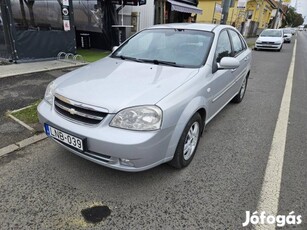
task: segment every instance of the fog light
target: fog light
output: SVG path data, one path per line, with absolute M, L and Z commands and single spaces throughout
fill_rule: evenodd
M 124 159 L 120 158 L 120 164 L 126 166 L 134 167 L 134 164 L 128 159 Z

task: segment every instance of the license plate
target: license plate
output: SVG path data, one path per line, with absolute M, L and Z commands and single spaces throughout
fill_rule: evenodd
M 51 125 L 45 124 L 44 126 L 47 136 L 49 136 L 62 142 L 79 150 L 83 151 L 84 149 L 83 144 L 83 140 L 77 137 L 62 131 L 50 126 Z

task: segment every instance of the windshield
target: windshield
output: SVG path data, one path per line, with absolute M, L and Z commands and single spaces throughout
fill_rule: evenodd
M 132 38 L 117 50 L 113 54 L 111 57 L 140 62 L 150 62 L 156 64 L 184 67 L 199 67 L 204 64 L 211 46 L 213 35 L 212 33 L 203 31 L 174 29 L 149 29 L 141 32 Z
M 282 32 L 279 30 L 265 30 L 259 35 L 262 37 L 282 37 Z
M 285 31 L 284 29 L 284 33 L 287 34 L 291 34 L 291 30 L 286 29 Z

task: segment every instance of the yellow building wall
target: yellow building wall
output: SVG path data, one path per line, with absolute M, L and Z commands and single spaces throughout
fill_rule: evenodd
M 246 7 L 246 11 L 252 11 L 253 13 L 252 19 L 250 20 L 254 21 L 259 22 L 259 24 L 258 28 L 262 29 L 266 28 L 270 20 L 270 16 L 273 9 L 272 8 L 268 2 L 267 0 L 251 0 L 253 1 L 248 1 Z
M 242 24 L 241 23 L 245 21 L 246 15 L 246 11 L 247 10 L 239 8 L 241 9 L 237 9 L 238 1 L 235 1 L 234 3 L 234 7 L 229 8 L 229 11 L 227 20 L 227 24 L 232 25 L 236 27 L 238 27 Z
M 215 4 L 221 4 L 222 1 L 203 0 L 199 0 L 198 7 L 199 8 L 203 10 L 203 14 L 201 15 L 197 15 L 197 22 L 200 23 L 215 23 L 219 24 L 221 19 L 221 13 L 214 13 L 215 8 Z
M 259 22 L 259 28 L 261 29 L 266 28 L 270 20 L 270 16 L 272 11 L 272 7 L 267 0 L 251 0 L 247 1 L 246 8 L 244 9 L 237 9 L 238 0 L 234 1 L 234 7 L 229 8 L 229 11 L 227 20 L 227 24 L 233 25 L 238 28 L 246 19 L 246 15 L 248 11 L 252 11 L 253 13 L 251 20 L 254 21 Z M 219 24 L 221 20 L 221 13 L 214 13 L 215 8 L 215 4 L 221 4 L 223 1 L 203 0 L 199 0 L 198 7 L 203 10 L 203 15 L 197 15 L 197 22 L 202 23 L 215 23 Z
M 222 1 L 204 0 L 199 0 L 198 8 L 200 8 L 204 11 L 202 15 L 197 15 L 197 22 L 202 23 L 212 23 L 215 21 L 216 24 L 220 23 L 221 19 L 221 13 L 214 13 L 215 5 L 216 4 L 220 4 L 221 6 Z M 245 9 L 237 9 L 238 1 L 239 0 L 234 1 L 234 7 L 229 8 L 229 11 L 227 20 L 227 24 L 231 25 L 240 26 L 241 22 L 245 20 Z

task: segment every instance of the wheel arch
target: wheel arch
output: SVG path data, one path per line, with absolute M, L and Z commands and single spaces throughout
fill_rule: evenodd
M 206 105 L 204 103 L 206 98 L 199 96 L 190 101 L 185 108 L 181 114 L 175 127 L 169 144 L 165 159 L 171 160 L 173 157 L 178 144 L 183 131 L 189 121 L 193 116 L 195 113 L 199 113 L 202 119 L 203 124 L 201 128 L 202 128 L 201 132 L 203 132 L 207 113 Z

